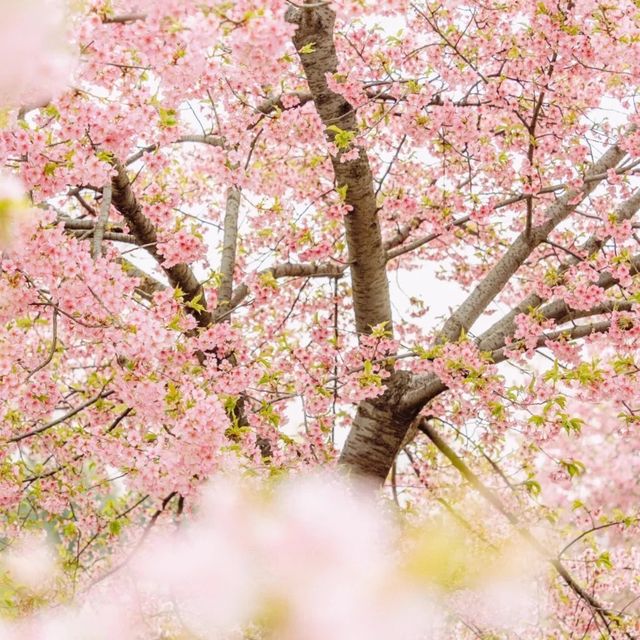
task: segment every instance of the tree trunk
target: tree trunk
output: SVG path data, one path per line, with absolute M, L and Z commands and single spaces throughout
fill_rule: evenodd
M 386 272 L 386 256 L 383 246 L 372 175 L 366 151 L 357 145 L 358 157 L 349 161 L 342 161 L 342 151 L 332 159 L 337 189 L 346 189 L 345 201 L 352 209 L 345 217 L 345 228 L 348 247 L 356 328 L 358 335 L 369 333 L 372 327 L 384 323 L 387 330 L 392 333 L 392 319 L 388 280 Z M 327 129 L 334 126 L 357 137 L 358 131 L 356 115 L 352 105 L 328 87 L 326 76 L 337 71 L 338 62 L 333 36 L 335 13 L 327 6 L 310 8 L 291 8 L 287 13 L 287 20 L 298 26 L 293 38 L 305 72 L 315 107 L 325 127 L 328 141 L 335 141 L 336 131 Z

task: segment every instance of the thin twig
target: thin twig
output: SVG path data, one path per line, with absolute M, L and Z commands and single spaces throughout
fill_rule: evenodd
M 108 397 L 114 394 L 114 391 L 110 391 L 104 392 L 104 390 L 99 393 L 99 394 L 60 417 L 40 427 L 6 440 L 10 443 L 16 443 L 28 438 L 42 433 L 60 424 L 73 417 L 82 411 L 100 400 Z
M 35 369 L 31 371 L 27 377 L 27 381 L 34 375 L 46 367 L 53 360 L 57 346 L 58 317 L 58 309 L 55 305 L 53 308 L 52 321 L 52 341 L 50 350 L 46 359 L 39 365 Z

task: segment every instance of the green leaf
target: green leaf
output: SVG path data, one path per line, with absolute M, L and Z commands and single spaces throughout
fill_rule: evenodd
M 114 520 L 109 523 L 109 530 L 111 534 L 116 536 L 119 535 L 122 529 L 122 522 L 119 520 Z
M 586 469 L 585 465 L 581 462 L 577 460 L 561 460 L 560 465 L 564 468 L 571 478 L 577 477 L 582 475 L 585 473 Z
M 574 433 L 578 434 L 581 433 L 584 422 L 582 419 L 576 417 L 570 418 L 567 414 L 561 413 L 559 416 L 561 420 L 562 428 L 569 434 Z
M 44 175 L 48 177 L 53 176 L 55 172 L 58 167 L 58 163 L 51 161 L 49 161 L 44 165 L 43 170 Z
M 355 137 L 356 133 L 352 131 L 344 130 L 336 125 L 330 125 L 326 130 L 334 134 L 333 140 L 337 147 L 341 150 L 346 150 L 350 148 L 351 143 Z
M 595 562 L 598 567 L 604 567 L 609 569 L 613 569 L 613 564 L 611 560 L 610 554 L 608 551 L 604 551 L 604 552 L 600 554 L 598 558 L 596 558 Z
M 506 413 L 504 405 L 498 401 L 491 401 L 488 405 L 490 412 L 492 416 L 499 420 L 504 419 Z
M 533 425 L 536 426 L 541 426 L 544 424 L 545 420 L 543 416 L 537 415 L 533 415 L 528 418 L 528 423 Z
M 391 333 L 387 326 L 389 324 L 388 321 L 385 321 L 371 328 L 371 336 L 375 338 L 379 338 L 390 337 Z
M 412 94 L 416 94 L 420 93 L 421 88 L 419 84 L 416 80 L 412 79 L 410 79 L 407 83 L 407 91 Z
M 176 300 L 181 300 L 184 296 L 184 292 L 179 286 L 175 286 L 173 294 L 173 298 Z
M 177 117 L 177 113 L 175 109 L 166 109 L 162 107 L 158 107 L 158 111 L 160 119 L 160 126 L 163 128 L 171 128 L 177 126 L 178 122 Z
M 303 55 L 308 54 L 314 53 L 316 51 L 315 47 L 316 43 L 315 42 L 312 42 L 305 44 L 302 48 L 298 50 L 298 53 Z
M 181 325 L 183 317 L 181 313 L 177 313 L 170 321 L 167 326 L 168 329 L 175 331 L 182 331 Z
M 274 289 L 278 289 L 277 280 L 273 274 L 273 272 L 269 270 L 259 275 L 259 279 L 262 285 L 262 286 Z
M 173 406 L 179 403 L 181 399 L 181 394 L 176 385 L 171 381 L 169 381 L 167 387 L 167 393 L 165 397 L 165 401 L 168 405 Z
M 540 495 L 541 491 L 541 486 L 538 481 L 531 479 L 527 479 L 529 480 L 524 481 L 523 485 L 532 496 L 536 496 Z
M 340 186 L 336 188 L 336 192 L 337 192 L 339 196 L 341 201 L 344 203 L 346 200 L 348 189 L 348 185 L 346 184 Z
M 103 150 L 101 150 L 96 153 L 96 157 L 100 160 L 107 163 L 111 163 L 114 159 L 114 157 L 113 153 Z
M 60 113 L 56 106 L 53 104 L 48 104 L 48 105 L 44 107 L 43 111 L 46 116 L 52 118 L 56 119 L 56 120 L 60 118 Z
M 373 363 L 369 360 L 365 360 L 363 364 L 363 373 L 359 379 L 359 383 L 361 387 L 375 386 L 380 386 L 382 383 L 382 377 L 374 372 L 373 367 Z
M 202 292 L 200 292 L 190 300 L 185 302 L 185 306 L 196 311 L 196 312 L 200 313 L 206 310 L 206 307 L 199 303 L 202 298 Z

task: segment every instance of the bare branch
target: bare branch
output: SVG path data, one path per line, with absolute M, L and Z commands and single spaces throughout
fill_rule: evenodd
M 427 244 L 440 237 L 443 233 L 433 233 L 420 237 L 405 245 L 401 244 L 410 233 L 410 229 L 405 230 L 401 230 L 392 238 L 388 240 L 384 245 L 390 248 L 386 251 L 387 262 L 395 258 L 415 250 Z M 451 223 L 451 227 L 457 227 L 466 224 L 470 219 L 470 214 L 459 218 Z
M 129 14 L 117 15 L 109 17 L 104 17 L 102 20 L 103 24 L 129 24 L 138 21 L 142 21 L 146 20 L 146 14 L 139 13 L 135 14 Z
M 568 549 L 584 538 L 593 533 L 598 531 L 616 526 L 628 526 L 630 520 L 619 520 L 610 522 L 600 525 L 596 525 L 585 531 L 584 531 L 568 543 L 565 546 L 558 554 L 559 559 L 563 556 Z M 632 518 L 631 522 L 637 522 L 638 518 Z
M 332 278 L 338 278 L 343 275 L 346 267 L 342 265 L 330 263 L 304 263 L 300 264 L 288 263 L 281 263 L 258 273 L 258 277 L 270 276 L 276 279 L 301 277 L 310 278 L 319 278 L 323 277 Z M 244 283 L 234 290 L 228 305 L 225 311 L 225 314 L 237 308 L 250 293 L 249 287 Z
M 386 179 L 390 173 L 394 165 L 398 158 L 403 146 L 407 139 L 406 133 L 402 138 L 397 147 L 392 158 L 387 167 L 384 173 L 378 182 L 378 186 L 375 192 L 376 197 L 378 197 Z
M 82 207 L 86 211 L 91 215 L 95 217 L 98 215 L 96 211 L 84 198 L 80 192 L 80 188 L 70 190 L 69 195 L 75 198 Z
M 172 144 L 195 143 L 204 144 L 217 147 L 225 147 L 225 139 L 220 136 L 189 134 L 180 137 L 176 140 L 172 142 Z M 124 164 L 125 166 L 129 166 L 142 158 L 145 154 L 155 152 L 161 148 L 161 144 L 153 144 L 142 148 L 127 159 Z

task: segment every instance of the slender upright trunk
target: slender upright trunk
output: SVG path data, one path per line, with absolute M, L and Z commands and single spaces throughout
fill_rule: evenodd
M 345 233 L 348 247 L 356 330 L 359 336 L 371 332 L 372 327 L 383 324 L 389 335 L 393 335 L 393 328 L 385 252 L 379 223 L 373 177 L 366 150 L 357 143 L 358 127 L 355 109 L 343 97 L 330 89 L 327 82 L 327 75 L 337 72 L 338 61 L 333 37 L 335 14 L 329 7 L 312 3 L 310 7 L 292 8 L 287 14 L 287 20 L 298 26 L 293 39 L 305 72 L 314 105 L 325 127 L 328 140 L 332 143 L 340 132 L 349 132 L 357 150 L 357 157 L 344 161 L 343 151 L 352 151 L 353 147 L 341 150 L 332 160 L 336 186 L 343 194 L 350 211 L 345 217 Z M 354 472 L 384 481 L 414 416 L 399 414 L 396 409 L 410 379 L 408 373 L 393 371 L 386 382 L 386 391 L 382 397 L 361 402 L 340 461 Z

